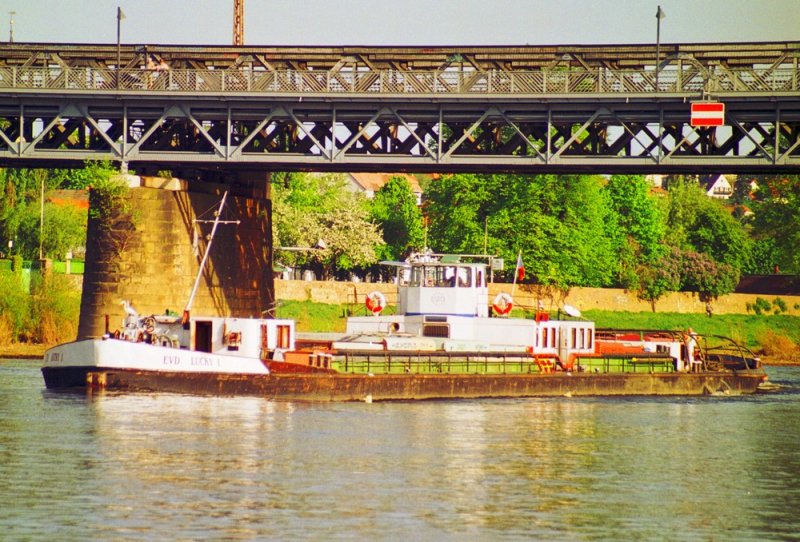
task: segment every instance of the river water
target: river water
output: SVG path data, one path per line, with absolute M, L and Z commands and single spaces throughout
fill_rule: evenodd
M 771 380 L 784 386 L 781 392 L 744 397 L 662 398 L 575 398 L 331 404 L 273 402 L 251 397 L 200 397 L 169 394 L 106 394 L 91 396 L 45 391 L 37 362 L 0 360 L 0 540 L 502 540 L 800 540 L 800 367 L 770 367 Z

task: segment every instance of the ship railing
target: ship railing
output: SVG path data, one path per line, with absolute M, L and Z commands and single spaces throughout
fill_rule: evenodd
M 370 316 L 373 314 L 366 308 L 366 297 L 369 293 L 377 290 L 382 292 L 386 300 L 386 306 L 380 314 L 385 315 L 396 314 L 398 299 L 398 295 L 396 291 L 388 292 L 384 292 L 375 287 L 375 283 L 354 283 L 352 291 L 347 292 L 344 317 L 355 316 Z
M 338 370 L 345 373 L 402 374 L 529 374 L 539 372 L 536 359 L 525 352 L 488 352 L 474 353 L 431 351 L 412 351 L 400 353 L 389 353 L 382 351 L 366 351 L 340 352 L 334 356 L 334 361 L 338 363 Z
M 565 371 L 557 356 L 536 357 L 526 353 L 492 352 L 473 353 L 436 351 L 432 352 L 418 351 L 399 353 L 366 350 L 360 351 L 340 352 L 332 356 L 331 363 L 339 372 L 361 374 L 538 374 Z M 609 355 L 577 358 L 571 371 L 598 373 L 662 373 L 675 371 L 675 359 L 660 353 L 646 353 L 635 355 Z
M 586 372 L 597 373 L 659 373 L 676 372 L 676 362 L 674 358 L 660 353 L 641 353 L 628 355 L 612 354 L 579 358 L 576 362 L 576 366 Z

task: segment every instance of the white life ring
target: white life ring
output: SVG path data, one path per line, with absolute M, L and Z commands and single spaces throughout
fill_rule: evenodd
M 503 316 L 509 314 L 513 306 L 513 298 L 508 293 L 502 292 L 495 296 L 492 307 L 494 312 L 499 315 Z
M 366 296 L 365 303 L 367 310 L 377 315 L 385 308 L 386 304 L 386 299 L 384 295 L 379 291 L 373 291 Z

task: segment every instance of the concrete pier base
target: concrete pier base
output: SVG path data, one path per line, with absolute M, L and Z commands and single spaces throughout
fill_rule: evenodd
M 106 332 L 106 315 L 110 332 L 120 327 L 124 314 L 121 300 L 129 300 L 140 315 L 172 313 L 181 314 L 188 302 L 213 225 L 213 219 L 224 191 L 230 189 L 221 219 L 240 223 L 225 223 L 218 226 L 191 310 L 193 314 L 250 317 L 269 313 L 274 308 L 274 286 L 272 268 L 271 210 L 267 182 L 252 184 L 247 188 L 231 189 L 227 186 L 193 182 L 189 191 L 186 183 L 175 179 L 169 181 L 140 179 L 124 196 L 130 219 L 102 223 L 91 211 L 87 233 L 87 249 L 78 338 L 96 337 Z

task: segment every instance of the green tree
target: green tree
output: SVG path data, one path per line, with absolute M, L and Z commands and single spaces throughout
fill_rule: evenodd
M 273 238 L 276 247 L 287 247 L 283 250 L 277 249 L 278 257 L 288 265 L 313 267 L 323 278 L 328 278 L 338 271 L 349 271 L 370 265 L 377 261 L 376 248 L 384 244 L 377 225 L 370 221 L 367 201 L 364 195 L 348 191 L 343 175 L 298 174 L 285 175 L 283 182 L 273 183 Z
M 685 251 L 681 254 L 682 260 L 682 287 L 683 291 L 697 292 L 702 301 L 709 301 L 734 290 L 740 279 L 740 273 L 734 266 L 716 261 L 707 254 L 691 251 Z
M 410 185 L 404 177 L 391 177 L 387 183 L 376 192 L 371 204 L 371 214 L 373 221 L 377 223 L 381 229 L 385 245 L 381 246 L 379 258 L 385 260 L 398 260 L 408 255 L 409 252 L 423 249 L 424 239 L 423 219 L 414 194 Z
M 40 211 L 37 207 L 30 205 L 25 208 L 19 224 L 18 233 L 19 250 L 25 259 L 35 259 L 39 257 L 39 242 L 41 237 L 43 257 L 57 259 L 63 259 L 68 251 L 85 246 L 86 236 L 87 211 L 71 206 L 61 206 L 50 203 L 45 203 L 43 216 L 44 221 L 40 230 Z
M 759 186 L 755 195 L 756 199 L 753 203 L 754 218 L 753 225 L 754 235 L 760 244 L 772 240 L 775 250 L 773 254 L 774 260 L 770 262 L 760 262 L 769 268 L 777 264 L 783 273 L 800 274 L 800 252 L 797 248 L 800 244 L 800 175 L 766 177 L 755 178 Z
M 616 273 L 616 282 L 621 286 L 635 290 L 642 288 L 639 292 L 647 297 L 642 298 L 653 301 L 653 296 L 661 297 L 665 292 L 660 289 L 673 283 L 669 280 L 663 280 L 663 274 L 659 268 L 667 247 L 662 242 L 665 229 L 664 219 L 657 201 L 650 193 L 650 185 L 642 175 L 615 175 L 610 177 L 605 187 L 611 211 L 609 218 L 609 229 L 618 257 L 618 267 Z
M 49 190 L 58 188 L 81 189 L 91 185 L 97 186 L 106 184 L 110 178 L 118 173 L 109 162 L 87 162 L 83 168 L 72 170 L 18 169 L 0 169 L 0 239 L 5 247 L 10 239 L 15 242 L 13 253 L 23 254 L 27 259 L 38 258 L 40 242 L 46 257 L 61 258 L 67 250 L 85 245 L 86 212 L 71 208 L 63 208 L 45 203 L 43 227 L 40 228 L 42 188 L 45 192 L 45 200 Z
M 600 178 L 588 176 L 559 176 L 480 175 L 463 174 L 445 176 L 426 187 L 426 209 L 431 222 L 430 235 L 432 247 L 439 252 L 483 253 L 485 243 L 487 252 L 514 263 L 521 249 L 528 279 L 564 290 L 573 285 L 603 286 L 609 284 L 615 268 L 613 248 L 608 233 L 609 212 L 606 199 L 602 195 L 602 184 Z M 514 270 L 513 263 L 506 272 L 509 281 Z
M 748 261 L 751 248 L 749 239 L 743 227 L 718 200 L 706 196 L 696 183 L 689 181 L 678 181 L 670 184 L 666 205 L 667 223 L 666 243 L 683 251 L 694 251 L 704 253 L 717 262 L 733 266 L 739 272 Z
M 681 254 L 678 249 L 673 248 L 670 253 L 662 255 L 654 261 L 641 263 L 637 270 L 638 277 L 636 290 L 638 298 L 650 302 L 652 311 L 656 311 L 656 302 L 665 295 L 671 292 L 677 291 L 681 288 L 682 282 L 681 264 L 682 260 Z

